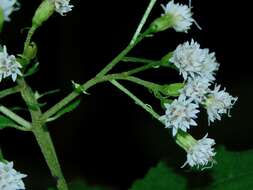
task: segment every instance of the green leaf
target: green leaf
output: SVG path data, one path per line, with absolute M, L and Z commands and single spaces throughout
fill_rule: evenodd
M 79 181 L 81 180 L 77 181 L 76 181 L 69 184 L 69 190 L 110 190 L 109 188 L 96 185 L 97 186 L 92 186 L 88 185 L 83 181 Z M 47 190 L 58 190 L 55 188 L 50 188 Z
M 2 115 L 0 115 L 0 129 L 3 129 L 7 127 L 12 127 L 17 126 L 15 122 L 8 118 Z
M 33 64 L 26 72 L 24 76 L 26 77 L 32 75 L 38 71 L 39 69 L 39 62 L 37 62 Z
M 164 162 L 160 162 L 156 167 L 151 169 L 144 178 L 144 179 L 136 181 L 132 186 L 131 190 L 167 190 L 171 189 L 180 190 L 245 190 L 253 189 L 253 150 L 248 151 L 236 152 L 232 152 L 228 151 L 223 148 L 217 149 L 217 154 L 216 158 L 217 163 L 212 169 L 203 171 L 195 171 L 186 169 L 182 169 L 178 168 L 180 174 L 176 173 L 167 166 Z
M 156 167 L 152 168 L 142 180 L 138 180 L 134 183 L 130 189 L 131 190 L 166 190 L 173 189 L 177 190 L 186 189 L 186 179 L 174 173 L 173 172 L 164 162 L 160 162 Z
M 53 121 L 57 119 L 63 115 L 72 111 L 78 107 L 81 101 L 79 100 L 81 99 L 78 99 L 74 101 L 62 109 L 58 112 L 52 117 L 47 120 L 47 122 L 49 122 Z

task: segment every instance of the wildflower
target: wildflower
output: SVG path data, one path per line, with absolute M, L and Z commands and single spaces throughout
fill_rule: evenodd
M 231 96 L 229 93 L 225 92 L 226 89 L 220 90 L 220 85 L 216 86 L 215 86 L 214 90 L 210 91 L 209 95 L 206 97 L 204 105 L 207 110 L 208 116 L 208 121 L 210 125 L 210 122 L 214 122 L 215 119 L 221 120 L 221 115 L 223 114 L 227 114 L 230 116 L 229 114 L 230 110 L 233 106 L 237 100 L 239 98 Z
M 191 9 L 186 5 L 182 5 L 178 3 L 174 3 L 174 0 L 171 0 L 166 6 L 162 5 L 162 7 L 165 12 L 162 16 L 168 15 L 169 17 L 170 15 L 170 21 L 173 28 L 178 32 L 187 32 L 194 21 L 194 20 L 192 17 L 193 13 L 192 15 Z
M 165 123 L 166 128 L 172 128 L 172 133 L 174 137 L 180 128 L 181 130 L 186 132 L 190 127 L 191 125 L 196 127 L 197 123 L 193 120 L 198 117 L 195 115 L 199 112 L 198 108 L 198 105 L 194 103 L 189 99 L 185 99 L 187 98 L 183 95 L 180 95 L 178 99 L 174 100 L 171 104 L 165 104 L 166 110 L 166 111 L 165 115 L 161 116 L 159 119 Z
M 69 5 L 70 0 L 55 0 L 55 8 L 56 12 L 57 12 L 63 16 L 65 16 L 65 13 L 70 12 L 74 6 L 73 5 Z
M 205 78 L 197 77 L 193 79 L 190 78 L 187 82 L 185 86 L 181 91 L 185 96 L 191 99 L 195 102 L 197 103 L 201 103 L 204 99 L 206 94 L 211 90 L 209 90 L 210 82 Z
M 14 55 L 8 55 L 6 46 L 4 46 L 2 52 L 0 52 L 0 80 L 1 82 L 2 78 L 6 78 L 10 76 L 11 76 L 13 81 L 15 81 L 18 75 L 22 76 L 20 69 L 22 67 L 19 62 L 18 63 Z
M 182 168 L 183 167 L 188 164 L 189 166 L 194 167 L 198 167 L 196 168 L 202 167 L 204 170 L 210 162 L 211 163 L 211 167 L 215 162 L 215 161 L 213 158 L 213 156 L 215 156 L 214 148 L 211 147 L 215 145 L 215 140 L 210 138 L 207 138 L 208 134 L 206 134 L 203 138 L 197 141 L 195 139 L 195 143 L 193 143 L 191 147 L 188 148 L 187 153 L 187 161 L 183 164 Z M 203 168 L 204 166 L 205 168 Z
M 22 178 L 24 178 L 28 175 L 22 174 L 18 172 L 14 169 L 13 168 L 13 162 L 8 162 L 6 163 L 0 162 L 0 189 L 3 190 L 25 190 L 25 186 L 22 180 Z
M 199 76 L 206 79 L 210 81 L 214 81 L 215 80 L 214 76 L 214 72 L 218 70 L 219 65 L 216 60 L 215 55 L 214 53 L 209 53 L 209 49 L 200 49 L 200 45 L 196 42 L 193 41 L 195 40 L 191 40 L 191 42 L 186 42 L 182 44 L 178 45 L 171 58 L 170 57 L 170 62 L 174 63 L 177 68 L 179 69 L 180 75 L 181 73 L 186 81 L 189 77 L 190 78 L 194 79 L 195 77 Z

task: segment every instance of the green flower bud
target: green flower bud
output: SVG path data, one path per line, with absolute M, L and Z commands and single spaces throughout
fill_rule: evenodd
M 32 20 L 32 23 L 33 27 L 37 27 L 36 28 L 42 25 L 44 21 L 45 22 L 54 12 L 55 10 L 55 5 L 53 0 L 44 0 L 40 5 L 36 11 L 34 16 Z
M 151 33 L 155 33 L 163 31 L 168 29 L 169 28 L 173 27 L 173 19 L 171 15 L 170 14 L 166 14 L 154 20 L 151 24 L 149 28 L 149 29 Z
M 180 95 L 180 91 L 184 86 L 184 84 L 182 83 L 173 83 L 175 84 L 164 85 L 161 90 L 161 93 L 165 95 L 166 96 L 178 97 Z
M 37 47 L 36 43 L 33 42 L 29 44 L 29 45 L 25 50 L 24 55 L 26 59 L 31 60 L 35 58 L 37 54 Z

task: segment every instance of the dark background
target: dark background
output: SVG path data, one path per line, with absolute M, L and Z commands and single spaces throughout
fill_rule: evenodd
M 84 179 L 91 184 L 102 184 L 119 189 L 128 189 L 134 180 L 144 177 L 149 168 L 156 165 L 160 159 L 170 159 L 179 161 L 172 166 L 179 168 L 185 160 L 185 154 L 173 141 L 168 131 L 149 115 L 137 106 L 128 98 L 108 83 L 103 83 L 89 90 L 90 96 L 83 96 L 81 106 L 73 112 L 64 116 L 61 120 L 54 122 L 49 126 L 64 173 L 68 181 L 78 178 Z M 145 0 L 109 0 L 105 1 L 72 1 L 76 8 L 64 18 L 56 14 L 40 28 L 34 37 L 39 49 L 38 58 L 40 62 L 40 70 L 36 75 L 26 78 L 33 89 L 43 92 L 54 89 L 61 89 L 60 93 L 42 100 L 48 104 L 44 109 L 54 104 L 72 90 L 71 80 L 81 83 L 91 78 L 127 45 L 149 1 Z M 211 137 L 215 138 L 218 144 L 223 144 L 229 149 L 238 151 L 251 148 L 253 144 L 251 133 L 252 82 L 251 60 L 252 55 L 251 20 L 249 1 L 243 0 L 238 3 L 214 0 L 210 1 L 193 0 L 193 10 L 195 19 L 204 30 L 199 31 L 194 25 L 188 34 L 176 33 L 172 30 L 160 33 L 151 38 L 146 40 L 129 54 L 152 59 L 159 59 L 169 51 L 174 49 L 177 45 L 193 38 L 200 43 L 202 47 L 216 52 L 217 59 L 221 64 L 217 77 L 217 83 L 221 83 L 233 96 L 239 96 L 239 100 L 231 112 L 233 117 L 229 118 L 224 116 L 222 122 L 215 122 L 211 127 L 207 127 L 207 121 L 205 113 L 200 116 L 199 126 L 189 131 L 197 138 L 201 138 L 207 131 Z M 8 160 L 14 160 L 17 169 L 29 175 L 26 181 L 28 189 L 44 190 L 48 185 L 53 183 L 48 169 L 32 134 L 19 132 L 14 129 L 6 129 L 0 132 L 0 144 Z M 6 24 L 0 40 L 2 44 L 6 44 L 10 53 L 16 54 L 21 52 L 26 32 L 25 27 L 29 27 L 31 18 L 40 1 L 38 0 L 30 1 L 20 0 L 22 7 L 20 11 L 13 13 L 11 22 Z M 165 84 L 182 80 L 174 71 L 156 69 L 139 75 L 141 78 Z M 152 104 L 160 113 L 164 113 L 159 106 L 159 102 L 146 90 L 134 85 L 124 83 L 146 102 Z M 10 106 L 17 104 L 24 105 L 16 94 L 11 97 L 1 100 L 2 104 Z M 149 23 L 161 14 L 162 10 L 159 4 L 167 4 L 167 1 L 159 0 L 151 15 Z M 132 67 L 131 64 L 123 63 L 118 67 L 118 71 Z M 187 4 L 187 1 L 179 1 Z

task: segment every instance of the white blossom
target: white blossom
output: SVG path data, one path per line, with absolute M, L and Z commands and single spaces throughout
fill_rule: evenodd
M 209 49 L 201 49 L 199 44 L 193 40 L 190 41 L 192 42 L 186 42 L 177 46 L 170 60 L 170 62 L 174 63 L 175 65 L 179 70 L 180 74 L 182 74 L 184 79 L 186 80 L 190 78 L 194 78 L 198 76 L 205 78 L 210 81 L 215 81 L 214 72 L 218 70 L 219 66 L 219 62 L 218 64 L 215 57 L 215 53 L 209 53 Z
M 0 80 L 1 82 L 2 78 L 6 78 L 10 76 L 11 76 L 13 81 L 15 81 L 18 75 L 22 76 L 20 69 L 22 67 L 16 59 L 14 55 L 8 55 L 6 46 L 4 46 L 2 52 L 0 52 Z
M 203 138 L 199 140 L 194 144 L 187 150 L 187 159 L 183 166 L 181 167 L 183 167 L 188 164 L 190 166 L 200 168 L 198 167 L 204 168 L 202 167 L 207 167 L 208 164 L 211 163 L 211 167 L 215 162 L 215 161 L 213 158 L 213 156 L 215 156 L 214 148 L 211 147 L 215 145 L 215 143 L 214 139 L 208 138 L 207 139 L 208 134 L 206 134 Z
M 181 91 L 185 96 L 197 103 L 201 103 L 205 98 L 205 95 L 210 91 L 209 86 L 211 85 L 209 81 L 205 78 L 199 77 L 197 77 L 193 79 L 190 78 L 187 82 L 185 86 Z
M 214 90 L 210 91 L 209 95 L 207 96 L 204 104 L 206 109 L 207 109 L 209 125 L 211 123 L 209 122 L 214 122 L 215 119 L 221 120 L 221 115 L 223 114 L 227 114 L 230 116 L 229 114 L 230 110 L 233 106 L 236 101 L 239 98 L 231 96 L 229 93 L 225 92 L 226 89 L 220 90 L 220 85 L 217 86 L 215 86 Z
M 182 5 L 178 3 L 174 3 L 174 0 L 171 0 L 166 6 L 162 5 L 163 10 L 164 8 L 165 13 L 163 14 L 168 15 L 170 15 L 171 16 L 172 26 L 177 32 L 187 32 L 194 21 L 194 20 L 192 17 L 193 13 L 192 15 L 191 9 L 186 5 Z
M 25 186 L 22 180 L 23 177 L 24 179 L 27 175 L 21 173 L 16 171 L 13 167 L 13 162 L 8 162 L 6 163 L 0 162 L 0 189 L 3 190 L 25 190 Z
M 0 0 L 0 9 L 2 9 L 4 16 L 4 20 L 6 21 L 10 21 L 10 18 L 9 17 L 12 12 L 18 10 L 19 8 L 19 4 L 17 0 Z
M 65 16 L 65 13 L 72 11 L 72 9 L 74 6 L 69 4 L 70 0 L 55 0 L 55 8 L 56 12 L 57 12 L 63 16 Z
M 198 108 L 198 105 L 194 103 L 189 99 L 186 99 L 185 95 L 180 95 L 178 99 L 174 100 L 171 104 L 165 104 L 166 110 L 166 114 L 162 116 L 161 115 L 160 120 L 164 122 L 166 128 L 172 128 L 172 133 L 174 137 L 179 129 L 186 132 L 190 127 L 191 125 L 196 127 L 197 123 L 193 120 L 198 117 L 195 115 L 199 112 Z

